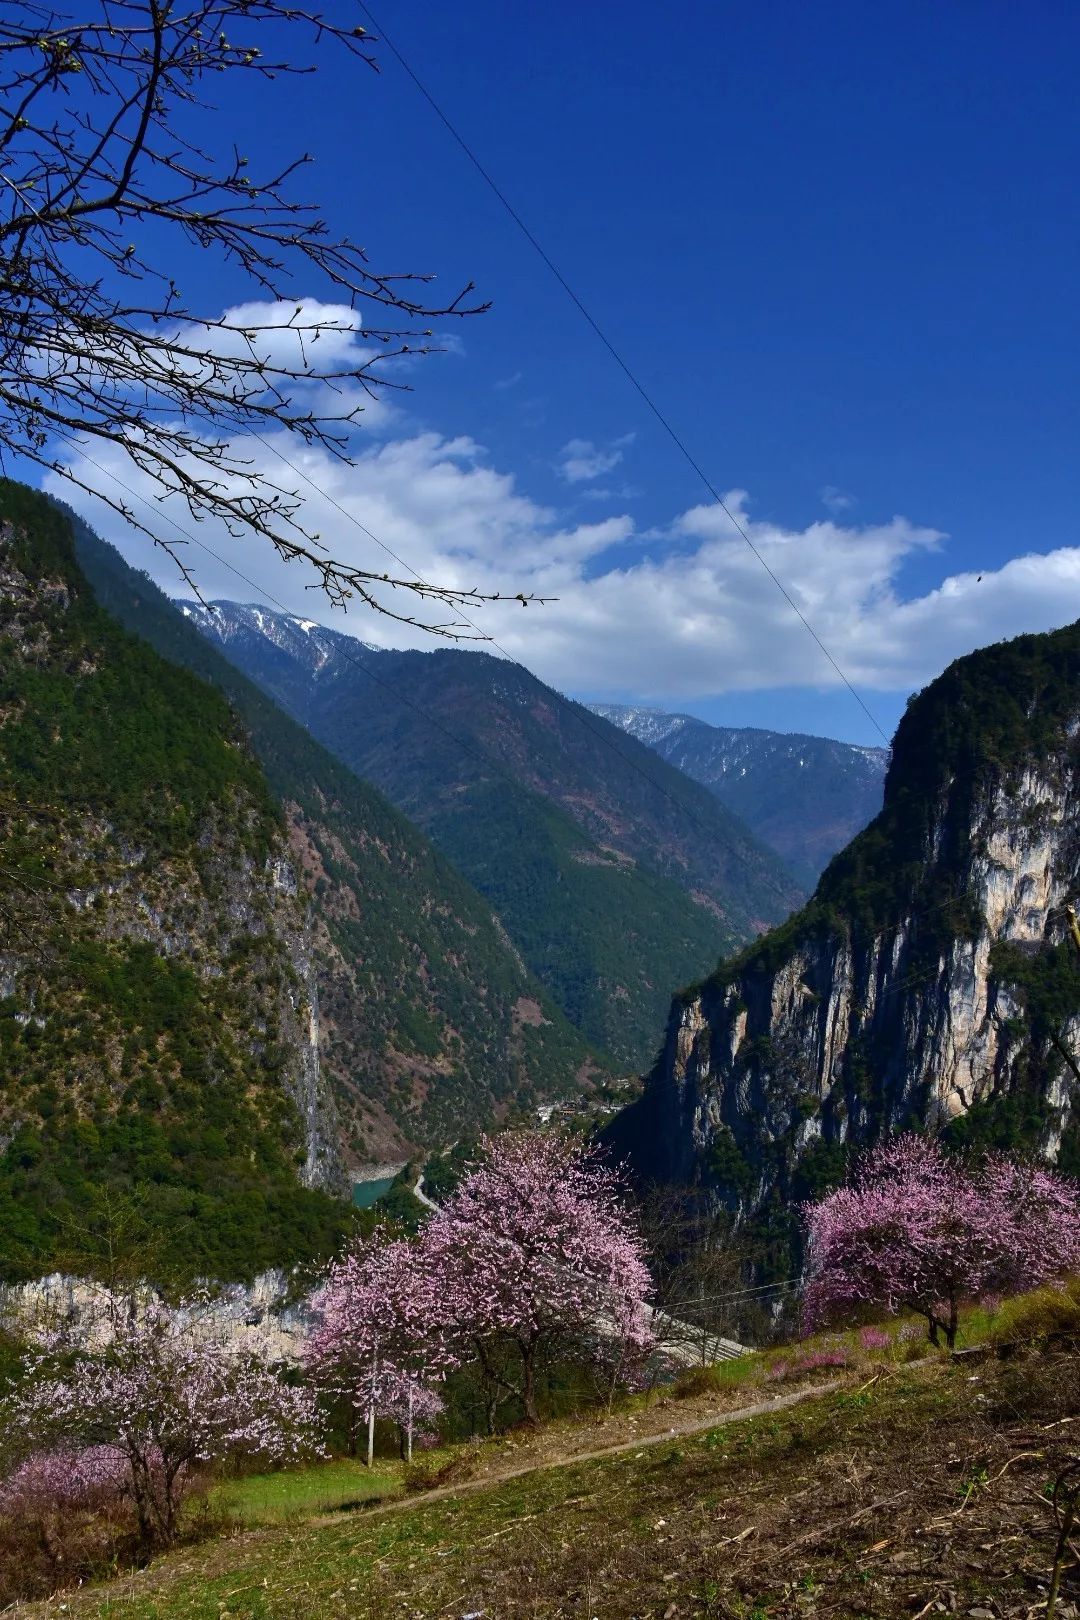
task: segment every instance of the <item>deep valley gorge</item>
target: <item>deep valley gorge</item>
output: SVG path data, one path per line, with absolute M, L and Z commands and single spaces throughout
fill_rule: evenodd
M 750 1231 L 774 1233 L 757 1252 L 765 1277 L 791 1266 L 789 1211 L 843 1176 L 851 1150 L 909 1125 L 967 1142 L 1019 1145 L 1071 1169 L 1077 1164 L 1076 1058 L 1080 979 L 1066 908 L 1080 891 L 1073 794 L 1078 632 L 1022 639 L 962 660 L 915 699 L 896 736 L 880 814 L 828 863 L 809 902 L 784 919 L 800 892 L 779 861 L 702 787 L 625 737 L 594 733 L 558 695 L 498 660 L 472 653 L 377 654 L 337 632 L 250 607 L 178 608 L 75 518 L 12 484 L 4 487 L 5 835 L 13 909 L 5 923 L 3 1211 L 12 1277 L 44 1264 L 100 1175 L 132 1188 L 151 1176 L 179 1224 L 234 1205 L 233 1270 L 286 1260 L 292 1240 L 264 1234 L 242 1261 L 238 1233 L 269 1189 L 304 1225 L 302 1252 L 336 1242 L 339 1203 L 362 1168 L 439 1156 L 497 1123 L 562 1109 L 598 1120 L 637 1182 L 698 1188 Z M 855 777 L 865 782 L 849 813 L 871 818 L 878 759 L 830 744 L 750 733 L 730 769 L 767 796 L 771 757 L 813 759 L 802 808 L 784 812 L 807 828 L 817 804 L 827 825 Z M 410 698 L 397 706 L 364 682 L 367 657 Z M 686 737 L 687 727 L 634 714 L 641 735 Z M 714 764 L 736 738 L 700 743 Z M 454 733 L 423 728 L 432 704 Z M 48 692 L 53 731 L 34 723 Z

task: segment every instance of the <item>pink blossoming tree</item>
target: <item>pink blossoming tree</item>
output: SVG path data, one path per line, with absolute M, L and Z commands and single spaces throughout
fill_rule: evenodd
M 203 1301 L 190 1300 L 175 1308 L 153 1301 L 133 1301 L 131 1310 L 112 1314 L 103 1341 L 90 1350 L 55 1333 L 28 1358 L 28 1377 L 0 1405 L 0 1428 L 10 1460 L 17 1461 L 2 1491 L 13 1498 L 46 1484 L 71 1461 L 88 1492 L 97 1485 L 120 1489 L 133 1503 L 144 1548 L 167 1545 L 175 1538 L 182 1499 L 196 1466 L 243 1454 L 275 1463 L 316 1447 L 316 1404 L 310 1391 L 288 1385 L 259 1356 L 222 1344 L 210 1331 Z
M 852 1183 L 804 1209 L 807 1244 L 804 1320 L 808 1330 L 874 1306 L 888 1311 L 913 1310 L 927 1319 L 930 1342 L 954 1347 L 961 1304 L 988 1293 L 1016 1292 L 1061 1277 L 1080 1267 L 1080 1189 L 1068 1180 L 1040 1167 L 995 1155 L 973 1162 L 947 1155 L 934 1140 L 908 1134 L 881 1145 L 868 1155 Z
M 553 1353 L 577 1355 L 627 1368 L 647 1357 L 652 1342 L 646 1303 L 652 1286 L 640 1237 L 621 1201 L 618 1180 L 590 1153 L 560 1134 L 533 1132 L 502 1136 L 485 1142 L 481 1158 L 421 1234 L 430 1272 L 441 1290 L 444 1311 L 492 1378 L 520 1397 L 528 1422 L 538 1421 L 537 1374 L 543 1357 Z M 507 1370 L 515 1361 L 520 1369 L 519 1381 Z M 510 1363 L 501 1352 L 508 1347 L 515 1353 Z
M 324 1388 L 343 1396 L 367 1418 L 367 1465 L 373 1462 L 375 1420 L 379 1416 L 391 1417 L 402 1429 L 404 1454 L 411 1459 L 414 1433 L 432 1421 L 443 1405 L 432 1388 L 457 1364 L 456 1335 L 447 1311 L 447 1295 L 431 1266 L 427 1247 L 421 1242 L 390 1238 L 382 1228 L 331 1265 L 325 1281 L 311 1302 L 316 1321 L 305 1348 L 306 1364 Z

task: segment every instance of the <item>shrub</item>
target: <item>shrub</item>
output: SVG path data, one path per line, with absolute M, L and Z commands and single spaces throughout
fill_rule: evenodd
M 0 1483 L 0 1605 L 49 1595 L 59 1584 L 82 1580 L 106 1569 L 120 1556 L 134 1557 L 136 1549 L 135 1516 L 126 1490 L 131 1474 L 125 1459 L 111 1448 L 95 1446 L 82 1449 L 34 1453 Z
M 869 1352 L 891 1348 L 893 1344 L 893 1337 L 888 1331 L 873 1327 L 865 1327 L 860 1332 L 859 1339 L 862 1349 Z
M 1080 1345 L 1080 1278 L 1074 1278 L 1056 1286 L 1046 1286 L 1005 1303 L 994 1326 L 992 1338 L 995 1343 L 1020 1343 L 1038 1340 Z
M 841 1368 L 849 1365 L 849 1355 L 841 1346 L 814 1349 L 802 1353 L 789 1360 L 779 1360 L 766 1369 L 765 1377 L 768 1382 L 781 1381 L 826 1368 Z
M 22 1517 L 39 1511 L 61 1511 L 76 1507 L 95 1507 L 128 1493 L 131 1471 L 127 1458 L 113 1447 L 97 1445 L 77 1450 L 60 1450 L 32 1454 L 0 1483 L 0 1516 Z
M 798 1372 L 813 1371 L 825 1368 L 838 1367 L 846 1367 L 849 1363 L 847 1352 L 840 1347 L 828 1349 L 819 1349 L 808 1352 L 800 1357 L 793 1365 L 793 1371 Z
M 456 1484 L 469 1478 L 475 1473 L 479 1460 L 470 1452 L 461 1451 L 440 1463 L 433 1459 L 429 1462 L 408 1464 L 404 1474 L 404 1487 L 407 1493 L 425 1492 L 447 1484 Z
M 671 1388 L 671 1394 L 676 1399 L 685 1399 L 715 1393 L 725 1385 L 721 1369 L 716 1366 L 708 1365 L 694 1368 L 685 1372 L 678 1377 Z
M 106 1572 L 120 1563 L 134 1562 L 138 1546 L 135 1517 L 129 1503 L 119 1499 L 91 1508 L 74 1506 L 60 1501 L 49 1503 L 38 1497 L 31 1512 L 0 1515 L 0 1608 L 22 1601 L 48 1597 L 62 1585 L 72 1585 Z

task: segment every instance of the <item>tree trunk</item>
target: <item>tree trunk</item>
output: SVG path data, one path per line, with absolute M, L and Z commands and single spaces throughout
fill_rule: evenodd
M 407 1419 L 407 1454 L 406 1459 L 407 1463 L 411 1463 L 413 1450 L 413 1415 L 414 1393 L 411 1383 L 408 1390 Z
M 528 1423 L 535 1426 L 539 1425 L 539 1417 L 536 1398 L 536 1343 L 532 1341 L 522 1347 L 523 1374 L 522 1397 L 525 1418 Z
M 366 1464 L 370 1470 L 373 1466 L 375 1425 L 375 1404 L 373 1398 L 369 1405 L 368 1412 L 367 1435 Z
M 164 1480 L 163 1527 L 163 1538 L 165 1546 L 170 1546 L 174 1540 L 176 1532 L 177 1505 L 176 1494 L 177 1474 L 166 1472 Z
M 131 1495 L 136 1511 L 140 1549 L 144 1554 L 154 1550 L 155 1532 L 152 1491 L 152 1481 L 142 1455 L 136 1451 L 129 1451 L 128 1456 L 131 1472 Z

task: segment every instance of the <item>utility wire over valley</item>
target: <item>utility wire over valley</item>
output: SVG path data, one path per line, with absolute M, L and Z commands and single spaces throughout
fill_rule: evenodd
M 381 43 L 385 45 L 468 160 L 582 316 L 706 490 L 713 502 L 725 515 L 782 596 L 887 747 L 891 739 L 786 586 L 774 570 L 689 447 L 597 319 L 589 309 L 510 200 L 394 42 L 378 22 L 366 0 L 359 0 L 360 10 L 368 17 Z

